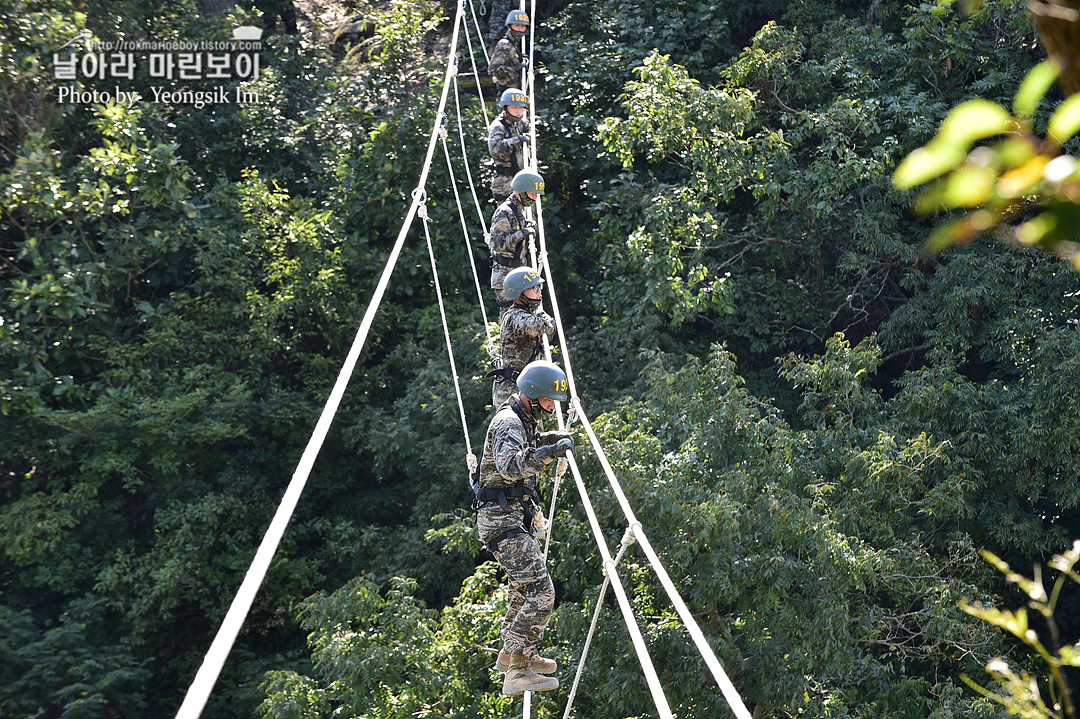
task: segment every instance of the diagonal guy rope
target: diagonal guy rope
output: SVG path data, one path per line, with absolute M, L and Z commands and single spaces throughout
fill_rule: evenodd
M 455 200 L 457 207 L 459 219 L 465 242 L 466 250 L 469 258 L 479 305 L 482 316 L 484 332 L 486 337 L 489 327 L 489 323 L 477 269 L 470 242 L 468 229 L 456 182 L 444 129 L 442 133 L 442 144 Z M 434 270 L 434 259 L 432 259 Z
M 426 157 L 413 200 L 349 352 L 297 467 L 253 560 L 207 653 L 176 715 L 176 719 L 196 719 L 203 710 L 243 624 L 299 500 L 356 365 L 412 223 L 417 213 L 432 163 L 439 130 L 447 102 L 449 85 L 454 81 L 453 70 L 463 4 L 459 6 L 449 51 L 449 58 L 438 111 L 429 141 Z
M 449 329 L 437 267 L 429 230 L 426 206 L 422 205 L 419 211 L 424 230 L 433 276 L 434 285 L 442 322 L 444 334 L 454 385 L 467 452 L 467 463 L 470 473 L 474 470 L 477 460 L 472 451 L 465 411 L 460 390 L 460 384 L 456 368 Z

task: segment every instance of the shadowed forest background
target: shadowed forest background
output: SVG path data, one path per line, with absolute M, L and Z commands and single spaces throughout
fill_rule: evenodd
M 1080 536 L 1080 277 L 1054 257 L 979 240 L 932 258 L 918 252 L 936 219 L 914 217 L 890 178 L 900 159 L 930 139 L 951 107 L 976 95 L 1007 105 L 1027 71 L 1045 57 L 1023 1 L 988 1 L 974 16 L 929 2 L 800 0 L 539 2 L 537 107 L 550 261 L 583 401 L 646 530 L 754 717 L 1004 717 L 1004 711 L 962 684 L 961 673 L 987 685 L 983 666 L 996 655 L 1039 673 L 1022 647 L 958 608 L 961 599 L 1014 608 L 1026 599 L 976 553 L 985 547 L 1025 574 Z M 280 26 L 264 39 L 257 105 L 60 105 L 51 54 L 86 27 L 96 39 L 224 40 L 258 6 L 209 16 L 196 0 L 0 0 L 0 717 L 173 717 L 296 466 L 405 215 L 435 115 L 452 3 L 354 0 L 342 6 L 368 23 L 350 46 L 301 15 L 297 35 Z M 475 541 L 464 447 L 425 246 L 418 227 L 403 252 L 356 373 L 275 561 L 203 717 L 510 717 L 490 666 L 506 595 L 494 563 Z M 448 176 L 439 155 L 426 191 L 473 446 L 479 448 L 491 412 L 483 327 Z M 672 707 L 681 718 L 732 715 L 640 553 L 631 548 L 620 568 Z M 562 491 L 550 564 L 558 601 L 547 639 L 567 687 L 603 576 L 576 494 Z M 656 716 L 615 604 L 603 613 L 575 713 L 593 719 Z M 612 547 L 626 528 L 592 453 L 582 461 Z M 486 166 L 486 131 L 475 97 L 462 96 L 472 168 Z M 1080 593 L 1065 591 L 1057 615 L 1063 643 L 1080 639 Z M 566 689 L 535 699 L 535 717 L 561 716 Z M 1062 92 L 1055 86 L 1034 120 L 1039 133 Z M 153 97 L 143 72 L 124 87 Z M 116 80 L 80 80 L 84 89 L 112 89 Z M 485 174 L 477 188 L 492 212 Z M 452 114 L 452 155 L 461 158 Z

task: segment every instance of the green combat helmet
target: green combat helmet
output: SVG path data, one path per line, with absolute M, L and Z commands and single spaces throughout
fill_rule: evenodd
M 520 391 L 531 400 L 545 397 L 559 401 L 566 401 L 568 394 L 568 381 L 566 375 L 556 364 L 543 360 L 537 360 L 524 367 L 517 379 L 517 385 Z
M 545 282 L 538 272 L 529 267 L 520 267 L 514 269 L 507 274 L 504 280 L 503 287 L 504 294 L 507 299 L 511 301 L 517 300 L 525 290 L 529 289 Z
M 508 88 L 502 94 L 500 100 L 500 106 L 504 108 L 508 106 L 528 107 L 528 98 L 526 94 L 523 90 L 516 88 Z
M 545 184 L 543 178 L 535 170 L 524 169 L 515 174 L 511 184 L 512 189 L 516 192 L 526 193 L 527 192 L 534 192 L 540 195 L 545 195 Z
M 514 9 L 509 12 L 506 19 L 505 25 L 508 29 L 509 37 L 516 42 L 521 40 L 524 35 L 523 31 L 514 30 L 510 25 L 520 25 L 528 28 L 530 23 L 528 14 L 521 10 Z
M 527 28 L 530 24 L 530 20 L 528 14 L 522 10 L 518 9 L 514 9 L 509 12 L 506 18 L 505 26 L 509 26 L 513 24 L 525 25 Z

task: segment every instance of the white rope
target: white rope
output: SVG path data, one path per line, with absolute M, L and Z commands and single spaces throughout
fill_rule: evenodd
M 568 719 L 570 715 L 586 662 L 591 643 L 597 627 L 599 617 L 610 581 L 609 577 L 605 574 L 604 580 L 599 591 L 590 626 L 584 644 L 582 653 L 564 711 L 563 719 Z M 634 543 L 634 528 L 632 524 L 627 528 L 621 541 L 619 549 L 613 564 L 618 565 L 630 545 Z
M 475 187 L 467 155 L 465 136 L 458 90 L 456 83 L 454 86 L 454 96 L 457 115 L 457 121 L 461 145 L 463 162 L 467 177 L 474 206 L 476 210 L 485 240 L 488 234 L 486 224 Z
M 486 129 L 490 122 L 487 115 L 486 106 L 484 99 L 483 89 L 481 85 L 473 51 L 471 38 L 468 31 L 467 23 L 461 21 L 464 26 L 466 40 L 469 48 L 469 55 L 475 84 L 477 91 L 479 102 L 484 120 L 484 125 Z M 482 37 L 478 40 L 482 42 Z M 487 56 L 485 48 L 485 57 Z
M 610 579 L 634 648 L 661 719 L 673 719 L 673 715 L 638 625 L 631 605 L 605 542 L 600 526 L 588 495 L 574 456 L 574 451 L 569 451 L 567 455 L 576 486 L 603 561 L 605 575 Z
M 485 336 L 487 335 L 489 324 L 477 269 L 470 242 L 469 234 L 453 170 L 444 128 L 442 135 L 442 144 L 455 200 L 457 207 L 459 219 L 465 242 L 465 247 L 469 258 L 479 305 L 482 314 Z
M 426 206 L 422 205 L 419 212 L 424 230 L 433 275 L 434 285 L 444 331 L 444 335 L 448 354 L 465 442 L 468 457 L 473 455 L 462 397 L 460 391 L 459 380 L 456 368 L 448 325 L 433 247 L 428 226 L 428 220 Z
M 568 461 L 564 458 L 559 458 L 557 466 L 556 475 L 552 490 L 552 494 L 549 513 L 545 530 L 545 540 L 544 553 L 545 563 L 548 557 L 554 525 L 554 520 L 557 503 L 558 492 L 563 478 L 568 467 Z M 563 429 L 560 413 L 560 429 Z
M 544 268 L 547 281 L 546 288 L 549 294 L 557 330 L 561 339 L 561 357 L 570 392 L 572 410 L 576 411 L 586 431 L 591 444 L 599 459 L 610 484 L 630 525 L 640 525 L 634 514 L 598 440 L 581 406 L 571 363 L 567 336 L 563 324 L 548 258 L 542 210 L 543 204 L 538 198 L 536 205 L 538 232 L 540 247 L 539 264 Z M 750 719 L 750 715 L 736 689 L 727 676 L 692 615 L 682 599 L 643 531 L 638 530 L 638 539 L 649 561 L 725 697 L 738 719 Z
M 623 512 L 630 524 L 637 527 L 635 532 L 641 547 L 661 582 L 667 594 L 733 711 L 739 719 L 752 719 L 738 692 L 723 669 L 693 616 L 683 600 L 636 518 L 603 450 L 586 414 L 575 396 L 570 402 L 575 403 L 579 420 L 584 428 L 601 464 Z
M 483 52 L 486 63 L 490 63 L 490 58 L 487 51 L 486 45 L 483 40 L 484 38 L 484 33 L 481 29 L 479 22 L 478 22 L 476 10 L 473 1 L 469 0 L 470 11 L 478 38 L 478 42 Z M 470 53 L 472 52 L 471 43 L 470 44 Z
M 298 502 L 357 363 L 377 311 L 419 206 L 419 196 L 415 190 L 413 200 L 349 352 L 296 469 L 248 570 L 212 643 L 177 712 L 176 719 L 195 719 L 201 714 L 249 611 Z M 438 111 L 417 188 L 421 192 L 426 183 L 434 154 L 440 119 L 444 114 L 457 44 L 462 4 L 459 8 L 449 51 L 449 60 Z
M 523 701 L 523 719 L 530 719 L 531 701 L 531 691 L 525 691 Z

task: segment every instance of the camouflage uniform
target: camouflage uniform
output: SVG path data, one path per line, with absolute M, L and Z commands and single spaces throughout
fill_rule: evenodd
M 506 88 L 522 86 L 521 71 L 523 67 L 521 55 L 519 51 L 520 43 L 512 39 L 508 33 L 497 42 L 490 56 L 489 65 L 489 73 L 495 84 L 495 97 L 499 99 Z
M 503 648 L 510 653 L 530 657 L 536 655 L 554 605 L 554 586 L 549 576 L 542 548 L 529 530 L 501 540 L 494 555 L 507 576 L 509 592 L 508 610 L 504 618 L 502 630 Z M 505 488 L 521 483 L 535 490 L 545 464 L 534 456 L 540 439 L 537 422 L 523 406 L 519 397 L 514 397 L 497 412 L 489 425 L 479 469 L 480 486 L 486 488 Z M 507 532 L 526 526 L 525 502 L 534 513 L 542 510 L 532 497 L 527 496 L 517 500 L 507 501 L 504 507 L 498 500 L 480 504 L 477 513 L 478 538 L 486 545 Z
M 501 311 L 505 312 L 508 306 L 503 291 L 503 280 L 512 269 L 526 265 L 525 257 L 527 251 L 526 240 L 529 235 L 524 229 L 526 225 L 524 207 L 516 194 L 512 193 L 510 197 L 498 206 L 493 215 L 490 226 L 488 245 L 492 256 L 492 265 L 490 285 L 495 291 L 497 300 L 500 304 Z
M 553 319 L 540 308 L 540 301 L 536 299 L 534 308 L 515 303 L 502 317 L 500 325 L 500 366 L 518 373 L 529 363 L 541 357 L 543 352 L 542 337 L 546 335 L 550 343 L 555 337 L 555 325 Z M 503 376 L 494 379 L 492 391 L 492 407 L 499 408 L 516 390 L 516 383 Z
M 524 142 L 513 142 L 509 139 L 521 134 L 529 134 L 529 123 L 523 118 L 515 118 L 504 112 L 489 125 L 488 146 L 489 152 L 494 162 L 494 175 L 491 182 L 491 189 L 496 202 L 503 202 L 512 192 L 511 183 L 515 174 L 525 167 L 524 156 Z

